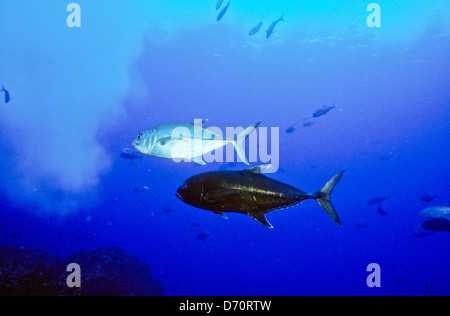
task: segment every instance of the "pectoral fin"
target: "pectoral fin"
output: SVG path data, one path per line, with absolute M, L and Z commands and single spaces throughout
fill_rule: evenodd
M 264 213 L 260 212 L 259 213 L 247 214 L 257 221 L 265 226 L 269 228 L 273 228 L 273 227 L 268 221 Z
M 232 190 L 216 190 L 209 192 L 206 195 L 205 193 L 204 199 L 209 202 L 215 202 L 222 197 L 234 194 L 236 194 L 236 192 Z

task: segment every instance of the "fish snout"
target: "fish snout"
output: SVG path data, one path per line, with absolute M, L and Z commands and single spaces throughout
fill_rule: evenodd
M 187 183 L 185 181 L 177 190 L 176 195 L 181 201 L 185 201 L 184 200 L 183 196 L 185 192 L 188 187 Z

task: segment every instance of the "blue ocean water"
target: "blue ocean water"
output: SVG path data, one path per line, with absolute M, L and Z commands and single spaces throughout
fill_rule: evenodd
M 153 276 L 164 288 L 164 295 L 450 295 L 449 231 L 432 231 L 421 226 L 427 219 L 418 216 L 423 208 L 449 203 L 450 71 L 450 4 L 446 1 L 379 1 L 381 27 L 368 27 L 369 1 L 232 0 L 222 19 L 217 21 L 216 1 L 137 1 L 130 3 L 115 1 L 79 1 L 81 27 L 68 27 L 68 3 L 52 0 L 32 3 L 21 0 L 0 4 L 0 80 L 13 98 L 7 103 L 0 99 L 0 247 L 38 248 L 61 258 L 103 247 L 119 247 L 149 265 Z M 347 170 L 331 197 L 343 226 L 335 224 L 314 200 L 267 214 L 272 230 L 241 214 L 228 213 L 228 221 L 214 214 L 182 203 L 174 194 L 182 182 L 195 174 L 222 169 L 239 170 L 249 168 L 243 163 L 225 165 L 217 161 L 204 166 L 148 156 L 130 160 L 120 156 L 138 134 L 155 125 L 192 122 L 196 119 L 209 119 L 205 126 L 244 127 L 261 120 L 260 129 L 278 128 L 279 144 L 271 154 L 279 156 L 279 170 L 267 176 L 309 192 L 315 192 L 339 171 Z M 382 287 L 368 287 L 369 263 L 378 263 Z M 311 119 L 312 114 L 324 105 L 336 107 L 325 115 Z M 270 24 L 283 16 L 285 21 L 279 21 L 269 39 L 265 36 Z M 250 37 L 249 31 L 263 20 L 260 31 Z M 386 201 L 369 205 L 375 197 L 387 197 Z M 259 159 L 250 166 L 268 163 Z M 424 194 L 434 198 L 425 202 Z M 277 137 L 269 134 L 268 143 Z

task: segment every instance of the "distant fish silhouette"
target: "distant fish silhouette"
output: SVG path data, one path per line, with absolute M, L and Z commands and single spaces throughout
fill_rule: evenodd
M 143 154 L 137 152 L 133 149 L 129 148 L 124 148 L 121 154 L 120 153 L 120 157 L 124 159 L 131 160 L 139 159 L 142 161 Z
M 2 90 L 0 90 L 0 92 L 4 92 L 5 94 L 5 103 L 9 103 L 12 99 L 10 96 L 10 95 L 9 91 L 5 89 L 4 85 L 2 83 Z
M 433 196 L 427 195 L 429 194 L 425 194 L 421 196 L 420 200 L 423 202 L 429 202 L 438 197 L 436 196 L 438 195 Z
M 216 5 L 216 10 L 220 9 L 221 5 L 223 4 L 224 0 L 217 0 Z
M 211 235 L 211 232 L 207 231 L 203 231 L 205 232 L 200 233 L 197 235 L 197 239 L 203 240 L 207 238 L 207 237 Z
M 223 8 L 217 17 L 217 21 L 220 21 L 223 17 L 227 11 L 230 5 L 230 1 L 231 2 L 230 0 L 227 5 Z
M 390 199 L 392 197 L 388 196 L 390 197 L 376 197 L 372 199 L 367 202 L 367 205 L 377 205 L 382 203 Z
M 291 126 L 287 128 L 285 132 L 288 133 L 293 133 L 296 129 L 292 126 Z
M 387 213 L 384 209 L 383 210 L 381 205 L 380 204 L 377 209 L 377 211 L 380 215 L 385 216 L 387 215 Z
M 271 38 L 269 37 L 273 34 L 275 26 L 281 21 L 285 21 L 283 17 L 285 16 L 283 14 L 278 20 L 274 21 L 273 21 L 269 27 L 266 32 L 266 38 Z
M 317 110 L 313 113 L 313 117 L 317 118 L 318 117 L 325 115 L 331 110 L 335 108 L 335 105 L 331 106 L 324 105 L 324 106 Z
M 167 213 L 172 213 L 173 211 L 170 207 L 166 206 L 164 206 L 163 209 L 164 212 Z
M 313 125 L 315 123 L 311 121 L 307 121 L 309 122 L 305 122 L 303 125 L 303 127 L 308 127 Z
M 257 33 L 258 33 L 261 28 L 262 24 L 263 26 L 263 21 L 260 22 L 260 23 L 255 26 L 249 31 L 249 35 L 251 36 Z

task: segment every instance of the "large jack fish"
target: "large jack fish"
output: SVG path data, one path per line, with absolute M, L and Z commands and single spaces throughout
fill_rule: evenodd
M 188 160 L 204 166 L 205 163 L 202 158 L 203 155 L 231 143 L 233 144 L 240 159 L 247 164 L 249 163 L 245 150 L 245 141 L 250 134 L 254 132 L 261 122 L 257 122 L 247 128 L 234 139 L 224 139 L 223 136 L 207 128 L 203 128 L 202 125 L 196 122 L 187 124 L 171 124 L 156 126 L 138 135 L 132 144 L 135 149 L 142 153 L 157 157 L 178 160 Z
M 182 184 L 177 191 L 176 196 L 182 201 L 194 207 L 211 211 L 225 218 L 224 212 L 232 212 L 246 214 L 269 228 L 273 227 L 267 220 L 266 215 L 272 211 L 293 206 L 309 199 L 315 199 L 337 224 L 341 225 L 339 217 L 331 203 L 330 196 L 334 188 L 340 180 L 344 172 L 340 172 L 325 184 L 320 190 L 313 194 L 309 194 L 294 187 L 272 179 L 262 174 L 263 171 L 268 169 L 271 165 L 263 165 L 241 171 L 217 171 L 204 173 L 191 177 Z

